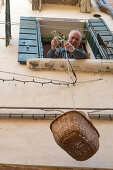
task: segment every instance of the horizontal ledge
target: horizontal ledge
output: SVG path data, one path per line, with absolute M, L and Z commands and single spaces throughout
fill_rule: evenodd
M 69 59 L 70 62 L 72 66 L 74 71 L 87 72 L 93 72 L 98 73 L 102 72 L 113 73 L 113 60 L 90 59 Z M 59 59 L 43 58 L 33 58 L 31 59 L 27 59 L 27 67 L 32 70 L 38 70 L 36 71 L 43 70 L 49 70 L 54 71 L 52 70 L 59 71 L 67 71 L 68 69 L 68 64 L 70 67 L 70 65 L 67 59 Z
M 95 170 L 93 169 L 98 170 L 101 168 L 97 168 L 82 167 L 74 167 L 70 166 L 72 167 L 57 166 L 45 166 L 37 165 L 31 164 L 33 165 L 19 164 L 2 164 L 4 163 L 0 164 L 0 169 L 5 170 L 18 170 L 16 169 L 21 170 L 40 170 L 38 169 L 43 170 L 65 170 L 63 169 L 68 170 L 88 170 L 86 169 L 91 170 Z M 103 170 L 109 170 L 106 168 L 102 168 L 100 169 Z
M 48 106 L 43 107 L 39 106 L 41 107 L 33 107 L 35 106 L 31 107 L 33 106 L 29 107 L 23 107 L 19 106 L 15 107 L 11 106 L 0 106 L 0 110 L 3 109 L 8 109 L 6 110 L 10 109 L 8 110 L 14 109 L 18 109 L 19 110 L 24 109 L 22 110 L 26 109 L 31 110 L 37 109 L 35 110 L 45 110 L 43 109 L 52 110 L 50 109 L 54 110 L 58 109 L 59 110 L 98 110 L 96 111 L 103 110 L 113 110 L 113 106 L 112 108 L 108 107 L 88 107 L 90 108 L 86 107 L 74 107 L 76 108 L 70 107 L 46 107 Z
M 57 117 L 61 115 L 61 112 L 59 115 L 58 113 L 54 114 L 39 114 L 33 113 L 35 114 L 31 113 L 33 114 L 28 113 L 30 114 L 24 113 L 0 113 L 0 119 L 27 119 L 42 120 L 53 120 Z M 90 113 L 92 114 L 90 114 L 88 113 L 90 119 L 93 120 L 113 120 L 113 114 L 97 114 L 99 113 L 95 114 Z

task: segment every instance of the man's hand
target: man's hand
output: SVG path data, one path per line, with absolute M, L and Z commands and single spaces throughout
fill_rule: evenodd
M 67 51 L 72 52 L 75 50 L 75 49 L 69 41 L 65 42 L 64 43 L 64 47 L 65 47 Z
M 59 44 L 59 39 L 56 37 L 54 37 L 51 42 L 51 48 L 52 50 L 56 50 L 56 49 Z

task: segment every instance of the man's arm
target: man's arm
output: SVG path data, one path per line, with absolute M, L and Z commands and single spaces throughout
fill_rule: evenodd
M 55 52 L 57 50 L 54 50 L 50 49 L 47 54 L 47 58 L 54 58 Z
M 58 45 L 58 38 L 56 37 L 54 37 L 51 42 L 51 48 L 48 52 L 47 54 L 47 58 L 59 58 L 59 53 L 58 55 L 59 51 L 57 50 L 56 49 Z M 58 51 L 58 52 L 57 53 L 57 51 Z
M 84 50 L 75 48 L 73 52 L 72 51 L 73 58 L 78 59 L 88 59 L 88 57 Z
M 59 48 L 56 50 L 54 50 L 50 49 L 47 54 L 47 58 L 61 58 L 61 49 Z
M 65 41 L 64 46 L 66 49 L 67 50 L 71 53 L 71 57 L 75 59 L 88 59 L 88 57 L 85 52 L 85 51 L 80 48 L 77 48 L 73 47 L 71 43 L 70 42 L 66 42 Z

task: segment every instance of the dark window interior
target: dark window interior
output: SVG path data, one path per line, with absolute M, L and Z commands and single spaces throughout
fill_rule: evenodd
M 82 35 L 83 39 L 82 37 L 82 47 L 86 52 L 87 54 L 87 51 L 85 47 L 86 42 L 86 38 L 84 37 L 86 37 L 83 30 L 84 30 L 85 23 L 80 21 L 81 20 L 76 20 L 70 19 L 72 20 L 64 19 L 58 19 L 48 18 L 44 18 L 46 19 L 41 19 L 40 22 L 40 27 L 42 43 L 43 49 L 44 49 L 43 54 L 44 54 L 43 57 L 46 58 L 47 54 L 47 53 L 51 47 L 51 41 L 55 35 L 60 34 L 60 36 L 64 35 L 65 39 L 67 39 L 67 37 L 70 31 L 73 30 L 80 29 L 80 31 Z
M 44 58 L 46 58 L 47 54 L 47 53 L 51 47 L 51 43 L 52 37 L 47 38 L 49 37 L 45 38 L 47 37 L 42 37 L 42 43 L 44 51 L 43 50 Z M 82 47 L 85 51 L 87 55 L 86 43 L 86 39 L 82 39 L 81 49 Z
M 51 42 L 41 42 L 43 43 L 43 47 L 44 51 L 43 50 L 44 58 L 46 58 L 47 53 L 51 47 Z

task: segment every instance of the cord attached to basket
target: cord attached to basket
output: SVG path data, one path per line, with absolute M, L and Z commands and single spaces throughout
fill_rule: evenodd
M 71 64 L 67 55 L 67 51 L 65 47 L 65 51 L 67 62 L 68 74 L 70 78 L 73 82 L 73 84 L 74 86 L 77 81 L 77 77 L 75 73 Z M 74 96 L 72 88 L 70 88 L 71 90 L 72 99 L 73 103 L 74 111 L 75 109 L 75 107 Z M 75 78 L 75 80 L 74 82 L 70 74 L 69 64 L 70 64 L 72 71 L 73 74 Z M 69 85 L 69 87 L 70 87 L 70 86 Z

